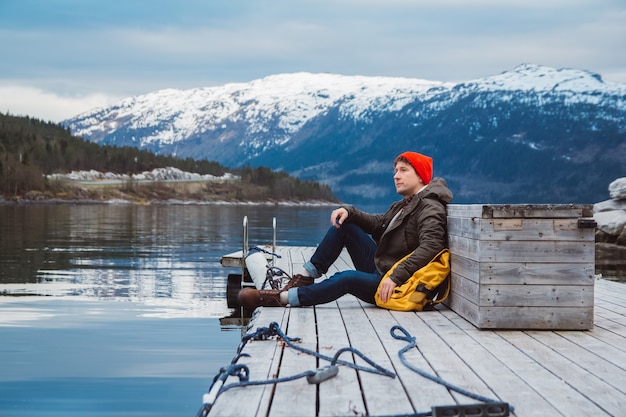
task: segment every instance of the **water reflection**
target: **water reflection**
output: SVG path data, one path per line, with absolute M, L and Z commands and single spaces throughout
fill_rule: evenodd
M 251 244 L 268 244 L 273 238 L 272 219 L 276 216 L 279 228 L 277 235 L 279 244 L 314 245 L 325 230 L 327 207 L 240 206 L 222 205 L 34 205 L 30 206 L 0 206 L 0 294 L 7 296 L 65 296 L 137 301 L 165 306 L 164 314 L 172 314 L 181 309 L 188 315 L 201 314 L 205 316 L 223 317 L 233 313 L 226 307 L 226 277 L 230 271 L 220 265 L 220 256 L 240 249 L 242 244 L 242 218 L 249 217 Z
M 44 205 L 22 206 L 0 206 L 0 336 L 3 360 L 0 375 L 0 415 L 13 417 L 38 415 L 57 416 L 194 416 L 199 408 L 201 397 L 220 368 L 231 362 L 247 319 L 226 306 L 226 277 L 241 270 L 221 266 L 222 255 L 242 249 L 242 216 L 249 216 L 251 244 L 268 244 L 272 238 L 272 217 L 278 220 L 278 243 L 282 245 L 314 245 L 324 234 L 328 220 L 329 207 L 221 206 Z

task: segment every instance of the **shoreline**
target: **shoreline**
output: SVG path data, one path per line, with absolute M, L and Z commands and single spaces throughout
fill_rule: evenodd
M 216 200 L 197 200 L 175 199 L 136 201 L 125 199 L 108 199 L 104 200 L 86 199 L 64 199 L 60 198 L 28 199 L 21 198 L 13 199 L 8 199 L 4 196 L 0 196 L 0 206 L 7 206 L 14 205 L 18 206 L 35 205 L 136 205 L 140 206 L 153 205 L 221 205 L 280 206 L 326 207 L 327 206 L 339 206 L 342 202 L 335 202 L 318 200 L 298 201 L 285 200 L 281 201 L 238 201 Z

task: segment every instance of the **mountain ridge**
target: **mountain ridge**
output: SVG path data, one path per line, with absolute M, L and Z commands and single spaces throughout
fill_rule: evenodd
M 302 73 L 274 75 L 250 82 L 186 90 L 163 90 L 127 99 L 108 107 L 84 113 L 63 123 L 75 134 L 96 142 L 145 148 L 155 152 L 213 160 L 228 166 L 264 166 L 328 184 L 343 199 L 363 202 L 395 199 L 390 173 L 392 157 L 409 148 L 435 157 L 435 175 L 445 177 L 455 188 L 456 202 L 543 202 L 552 195 L 558 203 L 568 196 L 583 201 L 605 194 L 608 183 L 623 174 L 626 124 L 626 85 L 604 82 L 600 75 L 585 70 L 552 68 L 524 63 L 514 69 L 489 77 L 457 83 L 407 78 L 354 76 Z M 593 192 L 572 193 L 575 182 L 566 170 L 592 170 L 590 163 L 604 157 L 609 162 L 580 185 L 593 188 Z M 524 182 L 523 161 L 514 161 L 511 155 L 522 157 L 535 172 Z M 543 178 L 550 191 L 537 192 L 531 185 Z M 475 189 L 468 189 L 465 180 L 473 176 L 479 183 Z

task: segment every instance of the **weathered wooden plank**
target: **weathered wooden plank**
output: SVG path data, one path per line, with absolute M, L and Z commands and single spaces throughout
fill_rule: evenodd
M 478 218 L 482 217 L 483 204 L 447 204 L 447 212 L 448 218 L 455 217 L 470 217 L 474 216 Z
M 344 296 L 338 300 L 338 304 L 341 308 L 345 326 L 352 346 L 384 368 L 392 370 L 392 362 L 380 342 L 376 333 L 358 301 L 353 296 Z M 368 415 L 389 415 L 405 413 L 407 409 L 411 411 L 411 403 L 404 393 L 402 386 L 398 378 L 392 379 L 388 377 L 375 374 L 369 372 L 359 371 L 362 392 L 366 403 L 366 407 Z M 365 366 L 368 365 L 361 359 L 355 361 Z
M 283 330 L 286 326 L 288 321 L 288 311 L 284 309 L 268 308 L 262 308 L 258 310 L 258 315 L 253 323 L 257 326 L 269 326 L 270 323 L 277 322 Z M 270 407 L 273 401 L 274 385 L 267 385 L 263 391 L 261 399 L 259 400 L 258 417 L 265 417 L 269 412 Z M 281 364 L 283 344 L 279 339 L 274 340 L 276 352 L 272 357 L 272 363 L 268 374 L 268 378 L 274 378 L 278 375 Z M 257 345 L 263 343 L 260 340 Z M 246 401 L 244 397 L 240 401 Z
M 532 340 L 525 332 L 517 331 L 492 331 L 478 330 L 468 323 L 458 318 L 453 317 L 452 320 L 469 334 L 480 344 L 500 360 L 501 365 L 509 369 L 525 383 L 526 388 L 521 387 L 518 395 L 512 394 L 507 399 L 516 407 L 516 415 L 522 416 L 531 415 L 539 416 L 556 415 L 570 416 L 575 415 L 596 415 L 592 413 L 599 411 L 597 407 L 588 405 L 585 396 L 570 387 L 567 380 L 557 377 L 545 367 L 540 357 L 530 354 L 520 347 L 527 340 Z M 536 401 L 526 401 L 523 394 L 538 395 L 544 400 Z M 598 415 L 607 415 L 600 411 Z M 495 385 L 497 390 L 500 385 Z M 544 403 L 550 403 L 549 407 Z M 571 397 L 572 403 L 568 402 Z
M 598 310 L 597 315 L 601 317 L 605 318 L 615 323 L 618 327 L 626 326 L 626 318 L 623 314 L 615 312 L 611 309 L 603 308 L 603 306 L 596 306 Z
M 585 330 L 593 327 L 593 307 L 542 307 L 538 308 L 528 307 L 480 307 L 480 318 L 476 324 L 479 328 L 490 329 L 547 329 Z
M 586 204 L 560 204 L 556 205 L 544 204 L 513 204 L 509 205 L 487 204 L 472 204 L 468 205 L 450 204 L 447 207 L 448 217 L 506 218 L 568 218 L 593 217 L 593 206 Z
M 473 260 L 480 261 L 479 252 L 480 254 L 480 245 L 481 243 L 479 239 L 473 239 L 465 237 L 454 235 L 448 235 L 449 242 L 449 246 L 451 253 L 451 263 L 454 262 L 454 258 L 458 256 Z
M 243 257 L 243 252 L 242 250 L 227 254 L 222 256 L 221 261 L 221 265 L 225 267 L 235 267 L 239 268 L 244 266 Z
M 608 344 L 614 348 L 623 352 L 626 352 L 626 344 L 625 327 L 602 317 L 598 316 L 596 311 L 594 318 L 594 327 L 593 335 L 602 341 Z M 594 309 L 597 311 L 597 307 Z
M 591 217 L 593 212 L 593 205 L 588 205 L 573 204 L 569 205 L 561 204 L 556 205 L 536 204 L 522 205 L 524 204 L 515 204 L 511 205 L 492 205 L 483 207 L 483 218 L 570 218 Z
M 477 327 L 481 318 L 480 316 L 481 312 L 476 298 L 469 299 L 465 298 L 464 293 L 458 293 L 452 288 L 449 298 L 444 303 L 451 309 Z M 454 278 L 452 282 L 454 283 Z
M 530 241 L 534 240 L 571 241 L 593 241 L 595 229 L 579 228 L 577 219 L 497 219 L 497 220 L 482 221 L 481 240 L 515 240 Z
M 517 352 L 511 351 L 512 355 L 522 354 L 529 359 L 529 363 L 523 367 L 516 367 L 512 369 L 528 382 L 533 388 L 538 390 L 544 397 L 549 402 L 565 416 L 583 415 L 588 416 L 604 416 L 611 415 L 590 401 L 586 394 L 572 387 L 569 377 L 562 378 L 563 373 L 567 373 L 567 368 L 575 365 L 566 362 L 565 369 L 556 375 L 550 367 L 546 367 L 546 362 L 559 360 L 559 355 L 540 345 L 524 332 L 511 331 L 500 333 L 514 347 Z
M 463 279 L 463 277 L 458 274 L 453 272 L 451 275 L 451 289 L 452 293 L 458 296 L 461 296 L 470 301 L 476 305 L 480 305 L 480 285 L 476 282 L 469 279 Z
M 449 236 L 458 236 L 478 240 L 481 234 L 481 219 L 476 217 L 471 218 L 469 217 L 448 217 L 447 223 Z
M 445 327 L 450 324 L 439 320 L 440 315 L 439 311 L 420 312 L 417 317 L 395 314 L 394 316 L 398 321 L 409 333 L 417 338 L 417 349 L 427 362 L 435 371 L 436 375 L 449 383 L 476 394 L 492 398 L 494 393 L 474 372 L 468 363 L 464 362 L 454 351 L 450 346 L 450 342 L 442 332 L 446 334 Z M 456 392 L 450 393 L 456 402 L 434 404 L 430 405 L 448 405 L 456 403 L 465 404 L 478 402 Z
M 588 242 L 570 241 L 481 241 L 455 236 L 450 236 L 450 249 L 453 256 L 458 255 L 484 262 L 512 262 L 519 263 L 542 262 L 580 263 L 593 264 L 595 260 L 595 249 L 593 241 Z
M 581 359 L 580 366 L 599 377 L 606 378 L 605 374 L 609 373 L 608 378 L 615 380 L 615 377 L 623 374 L 626 370 L 626 350 L 616 347 L 603 338 L 607 334 L 604 330 L 594 326 L 592 330 L 583 332 L 577 331 L 558 331 L 553 333 L 576 345 L 578 349 L 582 349 L 582 353 L 575 360 Z M 606 361 L 621 369 L 614 373 L 612 369 L 604 369 L 601 362 Z M 622 376 L 619 385 L 618 390 L 623 390 L 625 387 L 623 383 L 626 379 Z M 563 346 L 564 354 L 569 355 L 570 350 L 568 346 Z M 583 355 L 590 356 L 590 359 L 583 357 Z
M 599 289 L 604 292 L 612 294 L 617 297 L 621 299 L 626 301 L 626 282 L 618 282 L 607 279 L 598 280 L 603 282 L 603 284 Z
M 615 292 L 608 292 L 600 286 L 598 291 L 600 296 L 600 301 L 606 308 L 611 310 L 623 316 L 626 316 L 626 301 Z M 595 281 L 598 282 L 608 282 L 604 280 Z M 626 282 L 625 284 L 618 284 L 626 286 Z
M 459 356 L 465 361 L 480 378 L 485 380 L 494 391 L 499 399 L 512 405 L 515 409 L 515 415 L 527 417 L 543 417 L 549 415 L 562 415 L 559 411 L 545 399 L 542 384 L 546 371 L 535 362 L 518 351 L 504 338 L 499 336 L 495 331 L 479 330 L 454 312 L 450 310 L 444 310 L 440 313 L 456 326 L 446 334 L 446 338 Z M 524 369 L 528 375 L 537 376 L 538 384 L 519 375 L 518 369 Z
M 276 385 L 269 415 L 271 417 L 278 417 L 283 416 L 290 417 L 298 414 L 307 415 L 316 415 L 316 386 L 307 382 L 304 377 L 296 380 L 282 383 Z M 299 347 L 313 351 L 317 351 L 317 338 L 315 320 L 311 317 L 315 312 L 311 309 L 287 309 L 289 318 L 287 327 L 283 329 L 287 336 L 300 338 Z M 318 366 L 315 356 L 301 352 L 285 345 L 282 352 L 278 377 L 289 377 L 310 370 L 315 370 Z M 282 309 L 280 306 L 272 309 Z
M 525 219 L 521 218 L 511 219 L 499 219 L 491 220 L 483 219 L 479 221 L 466 218 L 449 218 L 448 223 L 448 235 L 463 237 L 471 239 L 490 240 L 556 240 L 573 241 L 593 240 L 594 229 L 578 228 L 578 219 Z
M 493 306 L 504 307 L 593 307 L 594 303 L 593 285 L 589 286 L 557 285 L 487 285 L 481 285 L 479 305 L 489 307 Z
M 447 303 L 449 307 L 478 327 L 485 329 L 560 329 L 583 330 L 591 328 L 593 324 L 593 305 L 585 307 L 578 306 L 574 307 L 546 306 L 485 306 L 479 305 L 466 298 L 461 294 L 453 291 Z
M 337 376 L 320 384 L 318 388 L 318 416 L 355 415 L 364 414 L 365 408 L 356 370 L 344 365 L 341 365 Z M 343 324 L 343 317 L 336 303 L 332 303 L 315 307 L 315 315 L 320 329 L 318 341 L 319 345 L 318 349 L 321 354 L 332 357 L 336 354 L 338 350 L 350 346 L 350 342 Z M 339 358 L 344 361 L 354 363 L 352 355 L 344 352 Z M 323 362 L 319 365 L 326 366 L 328 362 Z
M 240 268 L 244 266 L 245 262 L 243 259 L 243 251 L 241 250 L 229 254 L 223 255 L 220 261 L 221 265 L 225 267 L 235 267 Z M 272 260 L 272 254 L 266 254 L 266 258 L 269 264 Z M 264 249 L 271 252 L 271 246 L 265 246 Z
M 510 335 L 516 346 L 541 363 L 543 367 L 559 378 L 567 382 L 568 386 L 578 393 L 577 395 L 570 391 L 568 401 L 577 402 L 580 408 L 575 415 L 620 415 L 624 409 L 626 397 L 606 382 L 585 370 L 580 362 L 584 358 L 569 357 L 575 354 L 571 352 L 564 356 L 562 349 L 558 349 L 550 345 L 550 342 L 556 343 L 558 337 L 551 332 L 547 332 L 542 337 L 541 332 L 525 332 L 523 338 L 519 333 Z M 569 342 L 569 348 L 574 349 L 573 345 Z M 542 338 L 548 342 L 543 343 Z
M 481 263 L 474 259 L 459 255 L 458 253 L 455 253 L 450 256 L 451 273 L 458 276 L 471 281 L 478 283 L 481 276 Z
M 596 281 L 603 284 L 597 288 L 601 296 L 602 301 L 613 304 L 617 307 L 626 307 L 626 282 L 616 282 L 604 279 L 599 279 Z M 621 314 L 626 314 L 623 309 Z
M 287 272 L 291 275 L 301 272 L 302 266 L 308 259 L 310 251 L 310 248 L 294 248 L 290 250 L 288 254 L 283 257 L 289 259 L 290 264 L 289 268 Z
M 618 299 L 617 301 L 613 300 L 606 300 L 611 296 L 607 295 L 603 295 L 598 301 L 599 305 L 603 307 L 608 311 L 609 311 L 614 315 L 614 319 L 621 322 L 622 324 L 626 324 L 626 303 L 621 303 Z
M 593 286 L 595 281 L 594 274 L 594 263 L 553 263 L 531 262 L 519 262 L 515 263 L 507 262 L 485 262 L 480 264 L 480 272 L 481 282 L 488 284 L 507 284 L 530 285 L 568 285 Z
M 429 411 L 433 405 L 454 404 L 454 399 L 444 386 L 423 377 L 403 364 L 397 353 L 408 345 L 407 341 L 395 339 L 391 334 L 391 328 L 396 324 L 400 325 L 405 320 L 421 320 L 420 316 L 412 312 L 396 312 L 373 308 L 364 308 L 365 312 L 377 333 L 381 342 L 393 364 L 393 368 L 404 389 L 412 405 L 413 412 L 419 413 Z M 431 374 L 436 374 L 416 347 L 405 353 L 405 358 L 411 365 Z M 409 413 L 409 408 L 404 412 Z
M 476 283 L 495 284 L 542 285 L 574 285 L 593 286 L 595 281 L 594 267 L 592 263 L 583 264 L 575 263 L 518 262 L 480 262 L 454 254 L 451 258 L 451 269 L 453 276 L 458 276 L 459 280 L 468 280 Z
M 594 290 L 593 281 L 588 285 L 553 285 L 548 282 L 539 284 L 530 285 L 526 283 L 500 285 L 489 282 L 480 285 L 468 279 L 463 279 L 452 273 L 451 287 L 455 296 L 461 296 L 478 306 L 521 307 L 521 306 L 534 307 L 552 306 L 557 307 L 574 307 L 593 306 L 594 300 Z
M 600 325 L 604 328 L 620 333 L 625 325 L 624 320 L 624 316 L 618 313 L 612 311 L 603 307 L 602 305 L 598 305 L 598 301 L 596 299 L 596 304 L 594 310 L 594 318 L 599 319 L 603 319 Z
M 253 386 L 231 389 L 220 395 L 210 412 L 209 416 L 225 416 L 240 417 L 266 415 L 272 397 L 273 385 L 264 385 L 262 386 Z M 250 370 L 250 380 L 262 380 L 273 378 L 276 374 L 280 364 L 281 344 L 274 340 L 251 342 L 245 346 L 244 351 L 251 356 L 241 358 L 238 363 L 247 365 Z M 265 326 L 274 320 L 282 326 L 283 320 L 286 316 L 284 309 L 259 309 L 255 319 L 255 326 L 251 331 L 255 330 L 259 326 Z M 240 381 L 235 377 L 229 377 L 226 381 L 225 385 Z

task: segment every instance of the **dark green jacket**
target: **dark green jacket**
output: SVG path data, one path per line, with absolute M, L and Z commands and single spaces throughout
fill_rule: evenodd
M 416 271 L 425 265 L 444 248 L 448 246 L 447 229 L 447 215 L 446 206 L 452 199 L 452 194 L 443 178 L 435 178 L 413 198 L 402 214 L 389 226 L 393 218 L 402 208 L 404 200 L 393 203 L 385 214 L 369 214 L 348 205 L 344 205 L 349 214 L 346 221 L 356 223 L 365 231 L 370 234 L 377 244 L 377 249 L 375 255 L 375 264 L 380 274 L 384 275 L 396 262 L 410 253 L 415 252 L 395 269 L 394 273 L 390 277 L 396 284 L 401 285 Z

